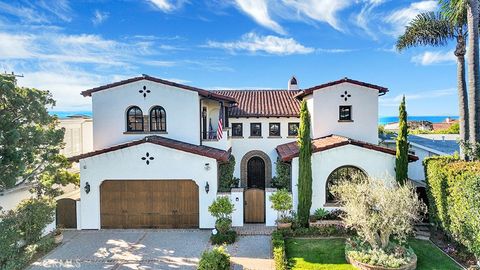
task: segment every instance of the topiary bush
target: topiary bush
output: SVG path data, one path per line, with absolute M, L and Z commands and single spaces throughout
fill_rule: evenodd
M 431 221 L 435 223 L 454 239 L 465 246 L 479 259 L 480 257 L 480 232 L 479 228 L 480 220 L 480 162 L 469 162 L 461 161 L 456 157 L 432 157 L 424 160 L 426 174 L 427 192 Z
M 232 223 L 231 219 L 227 218 L 220 218 L 216 220 L 215 227 L 218 231 L 220 233 L 225 233 L 229 231 L 231 229 Z
M 200 259 L 199 263 L 198 270 L 230 270 L 230 256 L 225 250 L 224 246 L 220 246 L 212 249 L 213 250 L 203 252 Z
M 271 195 L 270 195 L 269 199 L 272 203 L 272 208 L 280 213 L 280 217 L 277 221 L 283 222 L 290 221 L 292 219 L 288 216 L 288 212 L 291 211 L 291 210 L 293 206 L 293 202 L 291 194 L 285 189 L 281 189 L 283 190 L 279 190 Z
M 272 178 L 272 187 L 279 189 L 282 189 L 291 190 L 291 165 L 287 163 L 283 162 L 279 159 L 278 158 L 275 164 L 276 176 Z

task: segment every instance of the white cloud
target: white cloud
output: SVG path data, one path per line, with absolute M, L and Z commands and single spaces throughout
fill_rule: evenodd
M 365 3 L 360 11 L 354 18 L 356 25 L 362 29 L 370 36 L 374 39 L 376 40 L 377 36 L 374 30 L 370 29 L 370 22 L 377 16 L 374 12 L 375 8 L 376 8 L 385 2 L 387 0 L 370 0 Z
M 323 48 L 317 48 L 316 51 L 322 53 L 346 53 L 356 51 L 353 49 L 348 49 L 332 48 L 327 49 Z
M 280 34 L 286 34 L 285 30 L 276 22 L 272 19 L 269 13 L 268 4 L 268 0 L 236 0 L 236 5 L 237 3 L 238 8 L 250 16 L 258 23 L 263 26 L 272 30 Z
M 437 1 L 433 0 L 425 0 L 422 1 L 411 3 L 408 7 L 400 9 L 394 11 L 389 15 L 385 18 L 385 22 L 391 24 L 392 29 L 387 31 L 392 35 L 397 36 L 403 32 L 405 27 L 414 17 L 420 13 L 427 12 L 431 12 L 437 10 L 438 6 Z
M 28 23 L 50 23 L 54 19 L 59 19 L 67 22 L 71 21 L 71 10 L 68 1 L 64 0 L 54 0 L 48 1 L 40 0 L 38 1 L 14 1 L 9 3 L 5 2 L 0 2 L 0 12 L 16 17 L 23 22 Z
M 109 13 L 108 12 L 104 12 L 97 10 L 95 10 L 92 20 L 92 22 L 94 25 L 98 25 L 102 23 L 109 18 Z
M 283 2 L 286 6 L 295 10 L 299 19 L 305 18 L 305 16 L 316 21 L 325 22 L 337 30 L 343 30 L 337 17 L 337 13 L 352 4 L 352 0 L 337 0 L 333 1 L 329 0 L 283 0 Z
M 206 47 L 215 48 L 219 48 L 228 50 L 232 52 L 237 51 L 248 51 L 253 53 L 262 51 L 270 54 L 281 55 L 302 54 L 306 54 L 314 52 L 316 50 L 314 48 L 306 47 L 296 41 L 292 38 L 283 38 L 275 36 L 270 35 L 264 36 L 260 36 L 252 32 L 250 33 L 244 34 L 240 40 L 232 42 L 226 42 L 208 41 Z
M 456 61 L 456 58 L 453 50 L 449 50 L 451 51 L 427 51 L 421 54 L 413 56 L 411 59 L 411 61 L 417 64 L 424 65 L 424 66 L 431 65 L 439 64 L 452 63 Z
M 22 35 L 2 33 L 0 31 L 0 40 L 3 42 L 0 42 L 0 58 L 7 59 L 25 59 L 29 58 L 34 57 L 34 55 L 31 50 L 31 46 L 34 40 L 34 36 L 28 35 Z
M 148 1 L 152 4 L 158 9 L 159 9 L 164 12 L 171 12 L 175 10 L 179 9 L 188 1 L 184 0 L 146 0 Z

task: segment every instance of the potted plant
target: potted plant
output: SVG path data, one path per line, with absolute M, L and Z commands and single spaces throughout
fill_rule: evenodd
M 54 239 L 54 243 L 56 244 L 60 244 L 63 240 L 63 232 L 61 228 L 59 227 L 57 227 L 53 232 Z
M 293 220 L 292 216 L 289 213 L 293 207 L 293 203 L 291 194 L 285 189 L 281 189 L 271 195 L 269 199 L 272 203 L 272 209 L 273 209 L 279 212 L 279 217 L 277 220 L 277 228 L 282 229 L 291 228 Z

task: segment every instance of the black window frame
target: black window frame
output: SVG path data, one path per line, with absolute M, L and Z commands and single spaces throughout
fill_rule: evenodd
M 350 105 L 340 105 L 339 108 L 339 121 L 353 121 L 352 114 L 352 106 Z M 342 119 L 342 109 L 345 109 L 343 108 L 348 108 L 349 111 L 348 118 L 343 117 Z
M 255 123 L 250 123 L 250 137 L 262 137 L 262 123 L 257 122 Z M 259 125 L 259 133 L 258 135 L 254 135 L 253 133 L 254 129 L 253 126 L 255 125 Z
M 299 122 L 289 122 L 288 125 L 288 136 L 298 136 Z M 297 126 L 296 130 L 296 134 L 292 133 L 291 130 L 292 132 L 291 127 L 292 125 L 296 125 Z
M 167 121 L 166 110 L 161 106 L 157 105 L 153 107 L 152 107 L 149 114 L 150 130 L 152 132 L 166 132 L 167 130 Z M 154 111 L 159 111 L 160 115 L 153 115 Z M 163 113 L 163 118 L 162 115 L 162 111 Z M 155 125 L 156 127 L 153 126 Z
M 243 123 L 232 123 L 231 125 L 232 133 L 232 137 L 243 137 Z M 240 134 L 236 134 L 235 132 L 236 130 L 235 126 L 239 126 L 240 128 Z
M 281 135 L 281 123 L 279 122 L 272 122 L 274 123 L 269 123 L 269 136 L 272 137 L 280 137 Z M 278 125 L 278 134 L 272 134 L 272 126 L 274 125 Z
M 137 106 L 130 106 L 126 112 L 126 121 L 127 127 L 126 125 L 127 132 L 143 132 L 144 130 L 144 120 L 143 111 Z M 130 119 L 130 117 L 133 117 L 133 120 Z M 132 115 L 131 114 L 132 111 L 134 111 Z

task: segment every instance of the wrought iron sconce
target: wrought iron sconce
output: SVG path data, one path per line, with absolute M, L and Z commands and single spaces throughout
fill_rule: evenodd
M 205 190 L 207 194 L 208 194 L 208 193 L 210 189 L 208 181 L 207 181 L 205 186 Z
M 205 168 L 207 171 L 210 170 L 210 163 L 205 163 Z
M 90 185 L 87 181 L 86 183 L 84 189 L 87 194 L 90 192 Z

